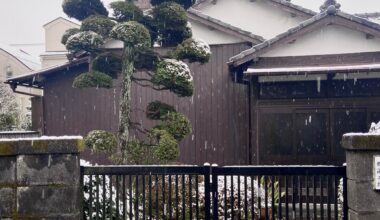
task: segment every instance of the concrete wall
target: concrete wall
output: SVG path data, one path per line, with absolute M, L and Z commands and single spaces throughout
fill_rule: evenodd
M 380 135 L 368 134 L 348 134 L 343 137 L 343 145 L 346 150 L 347 169 L 348 199 L 348 206 L 349 210 L 348 219 L 353 220 L 376 220 L 380 219 L 380 191 L 374 189 L 374 155 L 380 155 Z
M 79 153 L 79 149 L 82 144 L 82 140 L 78 137 L 71 138 L 62 138 L 58 140 L 38 139 L 26 139 L 16 140 L 6 139 L 0 140 L 0 219 L 80 219 L 81 211 L 81 198 Z

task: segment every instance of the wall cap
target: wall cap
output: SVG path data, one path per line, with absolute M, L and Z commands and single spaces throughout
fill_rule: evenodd
M 344 135 L 343 136 L 342 141 L 342 145 L 344 149 L 349 150 L 353 150 L 374 151 L 380 151 L 380 134 L 372 133 L 349 133 Z
M 84 150 L 85 145 L 82 136 L 72 136 L 52 137 L 42 136 L 44 137 L 32 138 L 26 138 L 4 139 L 0 139 L 0 156 L 22 155 L 39 154 L 63 154 L 78 153 Z

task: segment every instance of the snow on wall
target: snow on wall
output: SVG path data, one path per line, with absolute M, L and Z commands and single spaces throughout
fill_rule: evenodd
M 272 57 L 295 56 L 320 55 L 347 53 L 372 52 L 380 51 L 380 38 L 368 39 L 366 38 L 366 34 L 335 24 L 324 27 L 323 28 L 307 34 L 301 37 L 291 44 L 283 45 L 262 55 L 262 57 Z
M 290 13 L 282 9 L 277 7 L 265 0 L 258 0 L 254 1 L 246 0 L 218 0 L 215 5 L 211 4 L 199 9 L 202 12 L 207 15 L 242 29 L 263 37 L 269 39 L 297 25 L 308 18 L 305 17 L 292 17 Z

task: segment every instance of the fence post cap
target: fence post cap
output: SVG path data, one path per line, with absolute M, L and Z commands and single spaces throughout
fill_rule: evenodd
M 380 135 L 376 134 L 368 133 L 347 133 L 349 134 L 344 134 L 342 140 L 342 145 L 344 149 L 349 150 L 376 150 L 380 150 Z

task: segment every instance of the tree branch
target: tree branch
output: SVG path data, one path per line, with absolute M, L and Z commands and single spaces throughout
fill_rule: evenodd
M 133 82 L 142 87 L 147 87 L 157 91 L 161 91 L 168 90 L 167 88 L 159 88 L 155 87 L 152 85 L 148 84 L 144 84 L 138 81 L 135 81 Z

